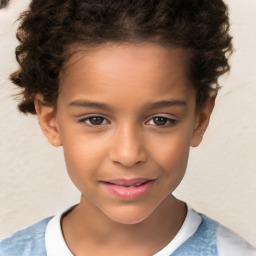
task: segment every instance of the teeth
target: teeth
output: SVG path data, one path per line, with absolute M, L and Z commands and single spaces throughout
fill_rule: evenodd
M 138 183 L 136 184 L 131 186 L 127 186 L 130 188 L 134 188 L 139 186 L 145 183 Z
M 137 183 L 137 184 L 129 186 L 127 187 L 131 188 L 134 188 L 139 186 L 143 184 L 144 183 Z

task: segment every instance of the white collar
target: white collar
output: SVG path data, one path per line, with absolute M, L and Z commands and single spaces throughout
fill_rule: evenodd
M 64 239 L 61 227 L 61 216 L 74 207 L 70 207 L 69 209 L 56 215 L 55 217 L 51 219 L 47 226 L 45 236 L 45 242 L 46 246 L 47 256 L 74 256 L 69 249 Z M 200 224 L 202 220 L 201 216 L 188 206 L 187 207 L 188 209 L 186 217 L 183 224 L 178 232 L 171 242 L 165 247 L 160 251 L 152 256 L 164 256 L 169 255 L 173 252 L 182 244 L 195 233 Z
M 180 229 L 176 235 L 169 244 L 160 251 L 154 255 L 152 256 L 166 256 L 171 254 L 188 239 L 195 233 L 199 226 L 202 220 L 201 216 L 191 208 L 192 207 L 187 206 L 187 214 L 185 219 Z
M 45 235 L 45 241 L 47 256 L 74 256 L 69 249 L 66 243 L 62 232 L 61 225 L 61 219 L 62 215 L 73 208 L 75 206 L 73 206 L 68 209 L 63 212 L 64 211 L 61 212 L 51 219 L 47 225 Z

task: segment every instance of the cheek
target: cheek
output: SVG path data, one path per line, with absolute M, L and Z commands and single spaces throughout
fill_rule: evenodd
M 170 176 L 174 178 L 177 177 L 183 177 L 184 174 L 187 166 L 190 145 L 189 147 L 189 139 L 186 135 L 182 134 L 178 136 L 172 136 L 164 142 L 162 147 L 159 147 L 155 148 L 155 150 L 157 158 L 157 162 L 161 167 L 165 176 Z
M 94 191 L 94 187 L 95 179 L 97 176 L 97 169 L 99 169 L 98 164 L 99 166 L 99 161 L 94 161 L 92 156 L 90 155 L 88 150 L 80 151 L 72 151 L 66 150 L 64 147 L 64 152 L 67 171 L 70 178 L 73 183 L 78 190 L 84 195 L 85 195 L 89 196 L 87 191 Z
M 97 177 L 97 170 L 99 170 L 102 162 L 104 158 L 104 150 L 101 144 L 95 142 L 95 140 L 86 136 L 79 136 L 77 133 L 77 136 L 73 136 L 72 140 L 64 140 L 63 145 L 64 153 L 66 164 L 67 170 L 71 179 L 78 188 L 80 183 L 81 184 L 92 179 L 93 178 Z

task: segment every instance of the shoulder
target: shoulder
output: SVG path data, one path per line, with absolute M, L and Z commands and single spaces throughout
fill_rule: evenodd
M 256 256 L 256 248 L 252 247 L 250 244 L 237 234 L 229 229 L 220 224 L 218 226 L 216 240 L 217 238 L 217 247 L 218 245 L 219 256 L 226 256 L 230 255 L 235 256 L 245 256 L 243 255 L 250 256 Z
M 256 249 L 250 245 L 250 244 L 237 234 L 231 230 L 219 223 L 202 214 L 200 214 L 202 218 L 202 225 L 204 232 L 204 238 L 206 234 L 211 234 L 212 240 L 215 240 L 217 252 L 218 252 L 218 256 L 230 256 L 228 255 L 237 256 L 256 256 Z
M 218 223 L 209 218 L 202 214 L 200 214 L 193 210 L 192 208 L 188 207 L 188 213 L 183 226 L 192 227 L 192 232 L 189 232 L 185 231 L 186 235 L 185 238 L 180 245 L 171 255 L 176 256 L 207 256 L 205 255 L 213 256 L 218 256 L 216 241 L 216 232 L 218 225 Z M 197 225 L 194 224 L 197 219 Z
M 200 224 L 197 227 L 189 238 L 181 244 L 181 246 L 171 255 L 176 256 L 202 256 L 208 255 L 215 256 L 252 256 L 256 256 L 256 250 L 237 234 L 215 221 L 203 214 L 198 213 L 192 209 L 193 214 L 198 216 L 201 220 Z M 190 221 L 191 222 L 195 221 L 192 218 Z M 192 225 L 192 223 L 189 224 Z
M 47 225 L 51 218 L 51 217 L 45 219 L 30 226 L 26 228 L 20 230 L 15 233 L 11 236 L 0 241 L 0 256 L 26 256 L 35 255 L 42 256 L 46 255 L 45 250 L 45 232 Z

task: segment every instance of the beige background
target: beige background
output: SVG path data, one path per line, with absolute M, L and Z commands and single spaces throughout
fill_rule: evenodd
M 186 201 L 196 209 L 219 221 L 237 232 L 256 246 L 256 185 L 256 52 L 256 0 L 229 0 L 232 29 L 236 51 L 232 59 L 232 72 L 221 80 L 223 87 L 217 99 L 217 104 L 212 117 L 210 126 L 200 147 L 192 150 L 186 177 L 175 193 L 180 198 Z M 17 44 L 15 33 L 17 26 L 14 22 L 19 14 L 28 4 L 30 0 L 12 0 L 8 9 L 0 10 L 0 237 L 7 236 L 17 229 L 31 224 L 43 218 L 54 214 L 79 201 L 79 194 L 67 177 L 61 149 L 52 148 L 42 135 L 35 117 L 20 115 L 16 109 L 16 103 L 12 96 L 17 92 L 8 80 L 8 75 L 17 68 L 14 56 L 14 49 Z

